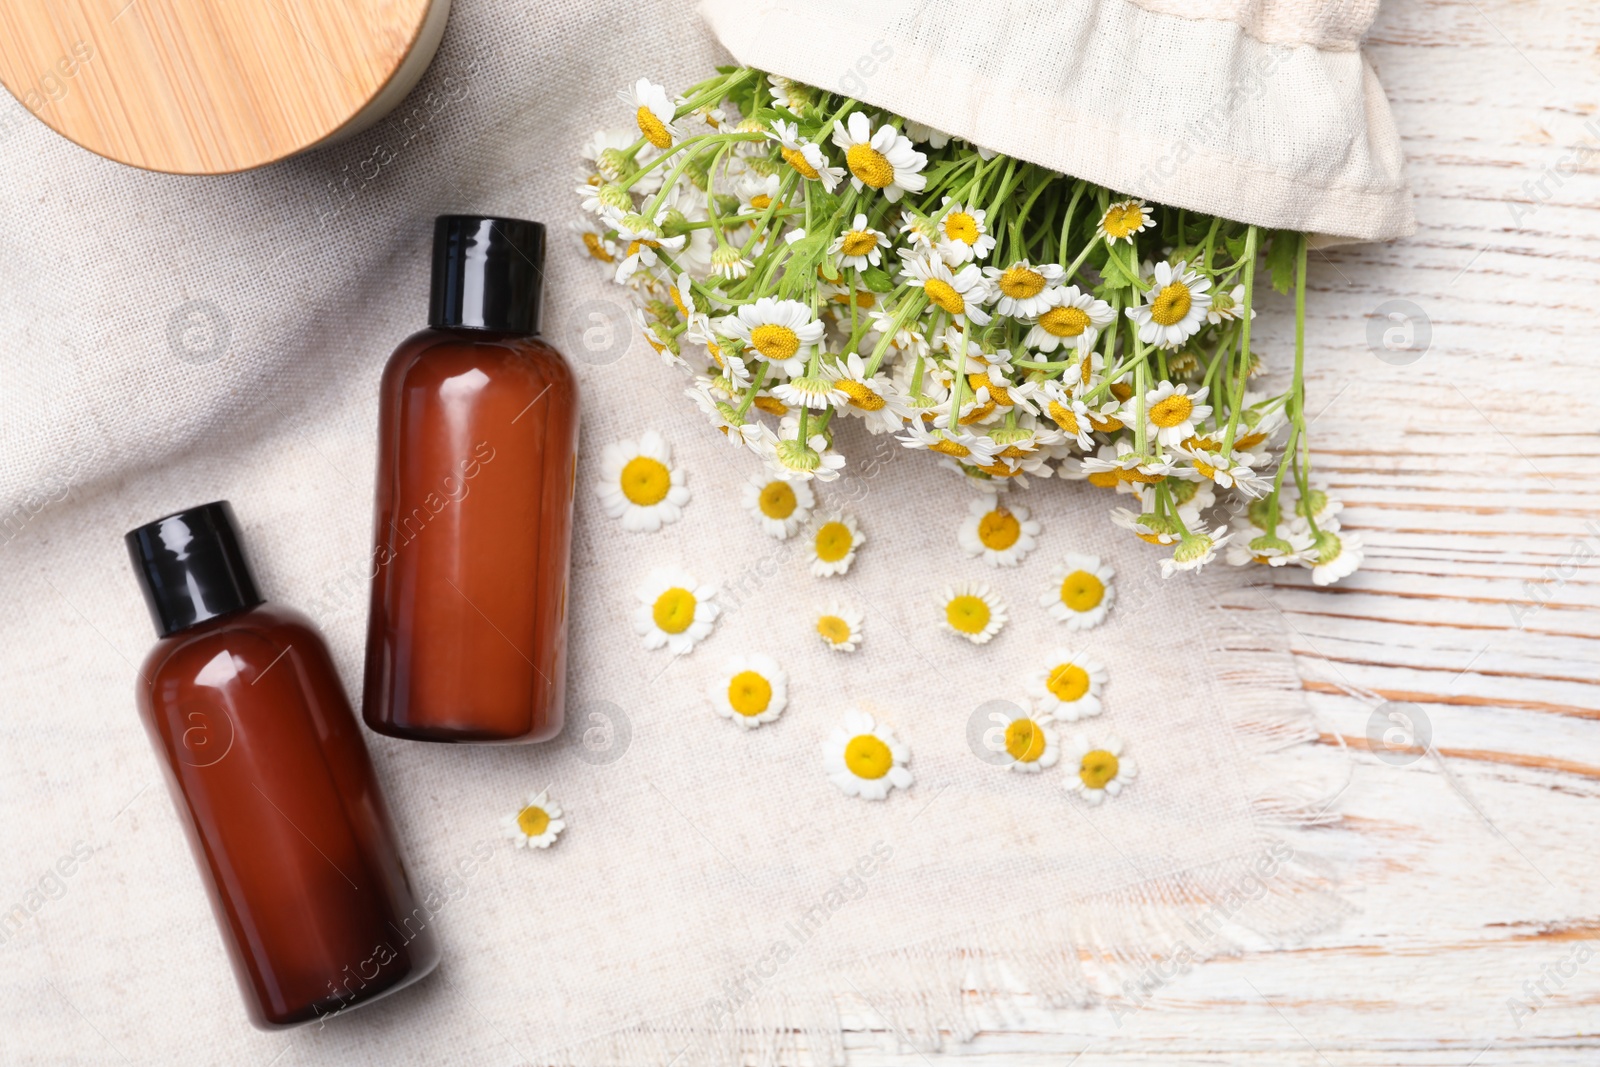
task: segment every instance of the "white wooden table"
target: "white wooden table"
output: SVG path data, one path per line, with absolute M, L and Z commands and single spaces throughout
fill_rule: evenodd
M 1600 1063 L 1600 839 L 1600 452 L 1600 7 L 1591 0 L 1386 0 L 1366 48 L 1386 87 L 1404 140 L 1421 230 L 1408 241 L 1312 255 L 1309 408 L 1320 469 L 1347 502 L 1344 527 L 1361 531 L 1370 550 L 1364 571 L 1328 590 L 1285 575 L 1276 588 L 1323 739 L 1308 756 L 1332 781 L 1350 775 L 1339 825 L 1290 835 L 1294 847 L 1337 859 L 1354 916 L 1300 948 L 1210 962 L 1158 991 L 1149 1008 L 1118 1022 L 1109 1008 L 1053 1011 L 1016 999 L 1012 1021 L 940 1056 L 893 1049 L 894 1039 L 868 1011 L 854 1018 L 851 1064 L 1076 1064 L 1459 1065 Z M 1392 766 L 1367 750 L 1372 704 L 1347 695 L 1350 688 L 1417 705 L 1428 721 L 1439 757 Z M 1412 362 L 1400 351 L 1381 359 L 1368 347 L 1369 317 L 1387 300 L 1410 300 L 1428 319 L 1432 345 Z

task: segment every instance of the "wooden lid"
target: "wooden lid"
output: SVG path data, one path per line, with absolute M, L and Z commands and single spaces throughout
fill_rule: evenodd
M 72 141 L 107 158 L 149 170 L 188 174 L 226 173 L 262 166 L 366 125 L 399 102 L 427 66 L 443 31 L 449 0 L 0 0 L 0 81 L 32 113 Z

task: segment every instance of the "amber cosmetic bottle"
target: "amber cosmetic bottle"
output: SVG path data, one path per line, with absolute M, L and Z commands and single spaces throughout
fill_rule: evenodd
M 421 979 L 439 962 L 428 911 L 417 902 L 354 715 L 322 639 L 308 618 L 262 601 L 241 546 L 230 506 L 224 500 L 158 519 L 125 535 L 127 545 L 160 639 L 142 665 L 137 702 L 195 856 L 252 1022 L 263 1030 L 291 1026 L 374 1000 Z
M 545 228 L 534 222 L 473 216 L 442 216 L 435 223 L 429 327 L 404 340 L 388 362 L 381 384 L 375 542 L 363 704 L 366 723 L 379 733 L 416 740 L 475 743 L 527 743 L 548 740 L 563 724 L 567 594 L 578 417 L 576 378 L 561 355 L 537 337 Z

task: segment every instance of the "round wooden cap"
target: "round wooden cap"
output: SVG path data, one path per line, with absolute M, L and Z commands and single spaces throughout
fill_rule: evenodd
M 397 104 L 425 70 L 442 36 L 450 0 L 0 0 L 0 81 L 33 114 L 70 140 L 106 158 L 149 170 L 187 174 L 227 173 L 258 167 L 360 130 Z

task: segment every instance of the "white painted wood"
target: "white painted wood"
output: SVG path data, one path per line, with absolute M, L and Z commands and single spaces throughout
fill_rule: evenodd
M 1346 500 L 1345 527 L 1362 531 L 1370 550 L 1365 571 L 1329 590 L 1284 575 L 1276 591 L 1324 739 L 1310 757 L 1330 778 L 1354 763 L 1339 825 L 1290 835 L 1296 847 L 1337 859 L 1355 915 L 1302 948 L 1210 962 L 1156 993 L 1150 1007 L 1120 1020 L 1110 1007 L 1054 1011 L 1014 996 L 1005 1002 L 1011 1019 L 943 1055 L 900 1050 L 869 1011 L 850 1014 L 850 1062 L 857 1067 L 916 1064 L 1095 1065 L 1414 1065 L 1600 1063 L 1600 716 L 1600 50 L 1600 6 L 1589 0 L 1386 0 L 1366 48 L 1390 95 L 1405 144 L 1421 228 L 1415 238 L 1385 246 L 1334 249 L 1311 257 L 1309 410 L 1320 468 Z M 1394 768 L 1365 752 L 1369 708 L 1341 686 L 1417 704 L 1461 793 L 1430 759 Z M 1386 299 L 1410 299 L 1432 320 L 1433 349 L 1410 366 L 1387 365 L 1366 348 L 1367 314 Z M 1282 315 L 1263 325 L 1270 357 L 1287 351 Z M 1513 1017 L 1508 997 L 1534 1007 L 1541 979 L 1549 992 L 1538 1012 Z M 1586 539 L 1590 558 L 1566 568 Z

